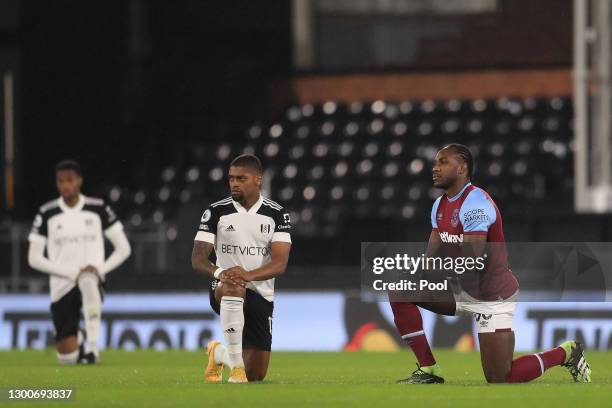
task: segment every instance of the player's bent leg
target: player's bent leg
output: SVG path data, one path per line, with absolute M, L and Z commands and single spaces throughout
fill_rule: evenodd
M 478 327 L 482 364 L 485 377 L 489 383 L 495 383 L 506 382 L 510 383 L 529 382 L 543 375 L 547 369 L 556 366 L 562 366 L 566 367 L 576 382 L 590 382 L 590 375 L 591 371 L 580 343 L 573 341 L 568 341 L 553 349 L 538 353 L 524 355 L 512 360 L 514 345 L 514 334 L 512 330 L 512 319 L 513 313 L 501 313 L 497 315 L 485 314 L 475 314 Z
M 451 291 L 420 294 L 429 301 L 411 302 L 402 301 L 402 293 L 389 292 L 389 297 L 395 324 L 403 340 L 410 346 L 418 360 L 417 368 L 409 377 L 399 380 L 399 384 L 418 384 L 445 383 L 441 367 L 437 364 L 427 340 L 423 327 L 422 317 L 418 306 L 439 314 L 450 315 L 455 315 L 455 302 Z
M 246 288 L 229 283 L 225 283 L 215 288 L 215 298 L 219 304 L 220 314 L 220 318 L 225 340 L 228 361 L 231 369 L 228 382 L 235 383 L 240 383 L 247 382 L 243 357 L 242 341 L 245 322 L 244 309 L 244 299 L 246 295 Z
M 481 360 L 484 373 L 487 383 L 502 383 L 506 382 L 511 371 L 513 362 L 512 363 L 515 341 L 514 332 L 510 330 L 504 330 L 477 334 L 479 337 Z
M 566 341 L 557 347 L 543 352 L 520 356 L 512 362 L 512 367 L 507 379 L 508 382 L 525 382 L 530 381 L 543 375 L 546 370 L 555 366 L 563 366 L 567 368 L 575 382 L 590 382 L 590 376 L 591 370 L 584 356 L 584 352 L 580 343 L 573 341 Z
M 102 302 L 99 284 L 99 279 L 95 273 L 85 272 L 78 277 L 78 287 L 81 293 L 86 334 L 85 353 L 81 358 L 81 362 L 87 364 L 96 364 L 99 360 L 99 354 L 98 345 L 101 317 L 101 308 Z
M 243 352 L 243 356 L 245 364 L 246 374 L 249 382 L 258 381 L 263 381 L 267 373 L 270 359 L 270 351 L 263 350 L 250 346 L 245 346 Z
M 79 354 L 79 344 L 77 336 L 79 325 L 81 302 L 81 298 L 79 290 L 75 287 L 61 298 L 51 304 L 51 313 L 54 327 L 58 362 L 61 364 L 74 364 L 78 362 Z
M 436 362 L 424 332 L 422 319 L 420 311 L 414 303 L 406 302 L 390 302 L 394 317 L 395 324 L 403 340 L 410 346 L 418 361 L 417 368 L 409 377 L 399 380 L 398 383 L 403 384 L 416 384 L 443 383 L 444 381 L 441 368 Z
M 272 341 L 273 302 L 269 301 L 256 292 L 248 289 L 245 300 L 245 330 L 243 339 L 244 343 L 244 350 L 243 355 L 245 363 L 246 372 L 249 382 L 254 381 L 262 381 L 266 376 L 269 364 Z

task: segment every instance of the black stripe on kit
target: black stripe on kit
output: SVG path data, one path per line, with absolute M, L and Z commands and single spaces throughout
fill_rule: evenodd
M 256 213 L 267 216 L 275 220 L 276 221 L 282 213 L 283 211 L 282 207 L 273 207 L 265 202 L 265 199 L 261 206 Z
M 212 210 L 216 213 L 219 218 L 222 216 L 227 215 L 238 212 L 233 204 L 231 198 L 230 201 L 225 202 L 211 205 Z

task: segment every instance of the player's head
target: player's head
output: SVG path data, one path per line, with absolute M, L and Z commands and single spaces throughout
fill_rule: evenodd
M 231 162 L 229 170 L 229 182 L 232 199 L 242 203 L 257 196 L 261 190 L 263 172 L 261 162 L 256 156 L 249 154 L 244 154 L 237 157 Z
M 433 183 L 435 187 L 447 189 L 459 182 L 464 184 L 471 179 L 473 173 L 474 165 L 473 157 L 470 151 L 465 145 L 452 143 L 442 148 L 436 155 L 433 168 Z
M 79 196 L 83 180 L 81 168 L 78 162 L 71 160 L 63 160 L 55 166 L 56 184 L 59 194 L 66 200 L 72 199 Z

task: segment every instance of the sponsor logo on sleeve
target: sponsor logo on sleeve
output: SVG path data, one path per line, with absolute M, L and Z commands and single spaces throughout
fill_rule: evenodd
M 464 214 L 464 224 L 472 223 L 489 222 L 489 217 L 486 213 L 485 209 L 481 208 L 477 208 L 479 209 L 474 209 L 469 211 Z
M 201 223 L 205 223 L 209 221 L 211 218 L 211 213 L 210 209 L 207 209 L 203 214 L 201 218 Z

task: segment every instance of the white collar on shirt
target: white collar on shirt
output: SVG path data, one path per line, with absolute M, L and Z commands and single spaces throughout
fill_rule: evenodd
M 259 198 L 249 210 L 248 210 L 239 203 L 233 200 L 232 201 L 234 206 L 238 212 L 238 213 L 249 214 L 253 214 L 257 212 L 261 206 L 263 202 L 263 197 L 260 193 Z
M 65 212 L 76 212 L 80 211 L 83 207 L 85 203 L 85 197 L 81 194 L 79 194 L 79 197 L 77 202 L 75 206 L 74 207 L 70 207 L 67 205 L 62 197 L 59 197 L 58 202 L 60 208 Z
M 455 201 L 462 195 L 466 188 L 469 188 L 467 187 L 471 186 L 471 182 L 468 182 L 460 191 L 459 193 L 452 197 L 447 197 L 448 201 L 451 202 Z

